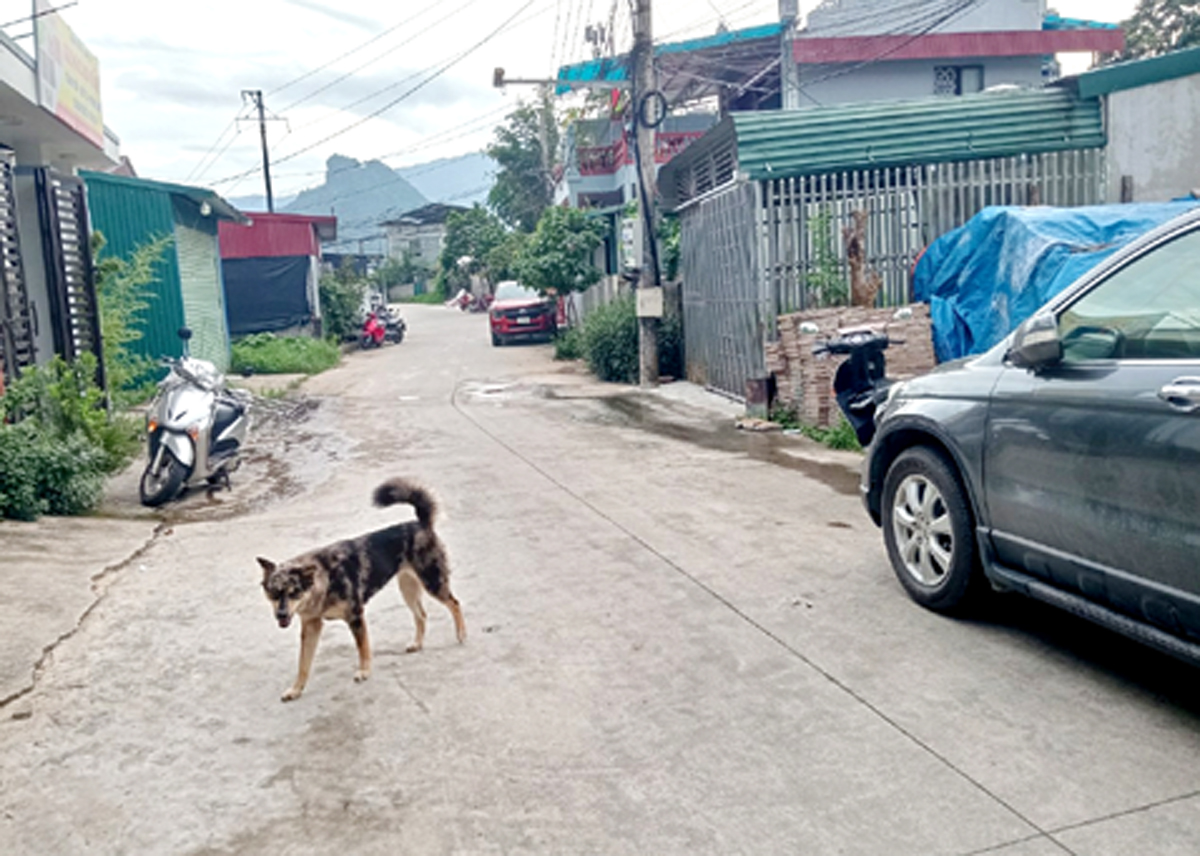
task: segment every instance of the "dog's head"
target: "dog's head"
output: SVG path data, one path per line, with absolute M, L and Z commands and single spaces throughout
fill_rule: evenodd
M 278 565 L 260 556 L 257 560 L 263 571 L 262 587 L 267 598 L 274 606 L 276 620 L 281 628 L 288 627 L 297 609 L 299 603 L 312 587 L 314 574 L 311 567 L 291 566 L 287 563 Z

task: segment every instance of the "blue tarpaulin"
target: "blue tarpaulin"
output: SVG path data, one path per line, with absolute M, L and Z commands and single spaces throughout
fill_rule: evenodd
M 1001 341 L 1019 324 L 1074 281 L 1129 242 L 1200 203 L 1195 201 L 1154 204 L 1133 204 L 1069 208 L 1035 207 L 988 207 L 962 227 L 940 237 L 930 245 L 914 269 L 914 298 L 930 304 L 935 352 L 940 362 L 984 352 Z

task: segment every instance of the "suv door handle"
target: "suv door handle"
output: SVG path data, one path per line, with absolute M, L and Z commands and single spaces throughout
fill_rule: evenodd
M 1159 398 L 1176 408 L 1188 411 L 1194 410 L 1200 407 L 1200 377 L 1181 377 L 1162 387 L 1158 393 Z

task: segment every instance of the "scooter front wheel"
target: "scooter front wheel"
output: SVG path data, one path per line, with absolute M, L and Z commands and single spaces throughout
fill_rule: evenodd
M 175 498 L 180 491 L 186 478 L 186 467 L 166 448 L 161 450 L 162 460 L 157 475 L 153 470 L 153 462 L 149 463 L 142 475 L 139 487 L 139 495 L 142 504 L 148 507 L 157 507 Z

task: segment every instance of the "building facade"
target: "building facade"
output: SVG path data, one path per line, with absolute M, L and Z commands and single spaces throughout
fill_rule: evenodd
M 452 214 L 469 210 L 460 206 L 435 203 L 414 210 L 381 224 L 386 232 L 388 258 L 400 261 L 407 257 L 416 264 L 431 269 L 435 267 L 445 243 L 447 218 Z

